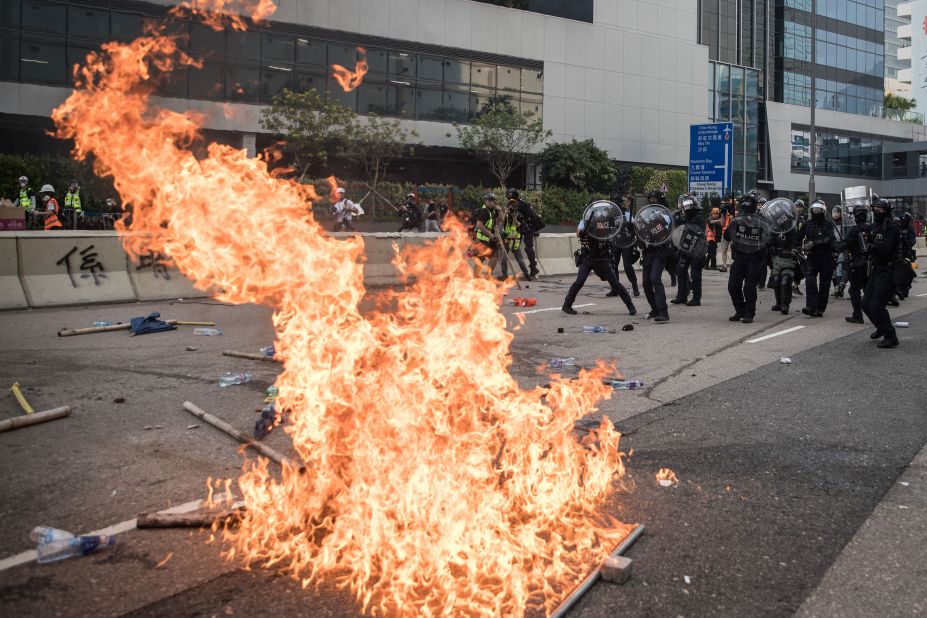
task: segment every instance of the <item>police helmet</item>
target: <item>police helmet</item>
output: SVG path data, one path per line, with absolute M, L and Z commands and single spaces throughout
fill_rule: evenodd
M 842 216 L 842 210 L 840 206 L 836 206 L 832 209 L 831 213 L 831 217 L 835 217 L 838 215 Z
M 520 194 L 518 190 L 514 188 L 510 188 L 506 190 L 506 195 L 508 199 L 518 199 Z
M 486 201 L 496 201 L 496 197 L 494 193 L 490 192 L 483 196 L 483 200 Z
M 801 199 L 799 199 L 794 202 L 796 208 L 804 208 L 805 206 L 805 202 Z
M 690 194 L 684 194 L 679 196 L 677 202 L 678 208 L 684 211 L 694 211 L 703 210 L 697 198 Z
M 909 212 L 905 212 L 901 214 L 900 220 L 902 227 L 906 227 L 910 225 L 912 221 L 912 216 Z
M 410 199 L 414 200 L 415 198 L 415 194 L 413 193 L 408 193 L 406 196 L 407 201 L 408 200 Z
M 755 191 L 745 194 L 740 200 L 739 209 L 743 214 L 752 214 L 756 212 L 758 203 Z
M 665 204 L 665 196 L 663 192 L 659 190 L 653 190 L 648 193 L 647 197 L 650 203 Z
M 22 176 L 20 176 L 18 180 L 20 183 L 27 184 L 28 182 L 28 178 L 24 175 Z
M 851 209 L 851 213 L 854 218 L 857 222 L 866 221 L 869 215 L 869 207 L 865 204 L 854 204 Z
M 813 214 L 817 213 L 826 214 L 826 203 L 822 200 L 817 200 L 811 204 L 808 210 Z

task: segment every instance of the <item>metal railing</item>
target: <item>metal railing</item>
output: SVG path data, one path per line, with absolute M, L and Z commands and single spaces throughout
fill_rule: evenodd
M 925 124 L 925 117 L 923 113 L 889 108 L 880 107 L 881 118 L 892 120 L 916 124 Z

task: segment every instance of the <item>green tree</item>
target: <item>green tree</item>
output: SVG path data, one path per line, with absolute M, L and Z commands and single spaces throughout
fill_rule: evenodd
M 274 97 L 271 105 L 262 111 L 261 127 L 283 137 L 285 141 L 284 151 L 292 156 L 295 173 L 299 181 L 304 181 L 313 167 L 327 163 L 328 159 L 345 153 L 350 146 L 356 127 L 356 116 L 353 111 L 335 101 L 327 101 L 314 88 L 298 93 L 285 89 Z
M 886 109 L 892 109 L 902 111 L 912 111 L 916 106 L 916 99 L 910 99 L 890 93 L 885 93 L 883 103 L 883 107 Z
M 399 120 L 385 119 L 371 114 L 354 125 L 350 149 L 346 156 L 363 165 L 367 185 L 372 196 L 371 216 L 375 215 L 376 200 L 381 199 L 388 202 L 380 193 L 378 188 L 381 180 L 386 174 L 391 163 L 397 159 L 412 152 L 414 145 L 409 142 L 418 136 L 417 131 L 402 129 Z
M 597 146 L 592 138 L 581 142 L 574 139 L 569 143 L 557 143 L 548 145 L 537 158 L 542 167 L 543 182 L 556 186 L 579 189 L 585 191 L 591 190 L 606 191 L 617 181 L 617 172 L 606 152 Z
M 507 186 L 506 181 L 525 156 L 534 151 L 549 138 L 552 132 L 543 129 L 543 120 L 530 112 L 523 112 L 503 103 L 499 103 L 488 107 L 469 125 L 454 124 L 461 146 L 488 163 L 491 172 L 501 186 Z

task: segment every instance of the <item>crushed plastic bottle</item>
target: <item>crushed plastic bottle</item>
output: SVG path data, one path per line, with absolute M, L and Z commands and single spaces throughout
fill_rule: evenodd
M 94 552 L 100 547 L 113 546 L 116 542 L 115 535 L 87 535 L 75 537 L 69 532 L 45 526 L 37 526 L 30 535 L 37 544 L 37 562 L 44 564 L 80 555 L 84 555 Z
M 278 397 L 279 393 L 278 389 L 274 384 L 265 390 L 265 394 L 264 403 L 271 403 Z
M 102 321 L 94 321 L 93 323 L 93 327 L 102 327 L 111 326 L 114 324 L 113 321 L 109 320 L 104 320 Z
M 243 373 L 235 374 L 227 373 L 220 377 L 219 382 L 219 387 L 227 387 L 233 385 L 243 384 L 249 382 L 252 378 L 252 373 Z
M 609 331 L 606 327 L 599 325 L 594 325 L 592 326 L 584 326 L 581 332 L 588 333 L 605 333 Z
M 275 356 L 275 345 L 264 346 L 264 347 L 260 348 L 259 353 L 264 356 L 272 357 Z
M 604 382 L 612 387 L 616 390 L 637 390 L 644 387 L 644 382 L 637 380 L 618 380 L 615 379 L 611 380 L 605 380 Z
M 214 328 L 195 328 L 193 334 L 199 336 L 213 336 L 222 335 L 222 331 L 218 329 Z
M 258 441 L 265 437 L 272 431 L 276 417 L 275 403 L 270 403 L 262 409 L 260 418 L 255 422 L 254 431 L 254 436 Z
M 561 368 L 567 366 L 575 366 L 576 362 L 575 358 L 554 358 L 549 361 L 549 366 L 555 368 Z

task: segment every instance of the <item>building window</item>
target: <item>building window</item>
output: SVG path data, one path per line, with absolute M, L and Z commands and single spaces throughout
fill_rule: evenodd
M 871 178 L 882 178 L 881 164 L 883 138 L 863 135 L 843 134 L 824 129 L 815 132 L 815 174 Z M 809 129 L 793 126 L 791 133 L 792 152 L 791 157 L 791 167 L 794 172 L 808 172 L 810 168 L 812 143 Z
M 539 13 L 556 17 L 581 21 L 592 23 L 594 16 L 594 0 L 477 0 L 476 1 L 503 7 Z

